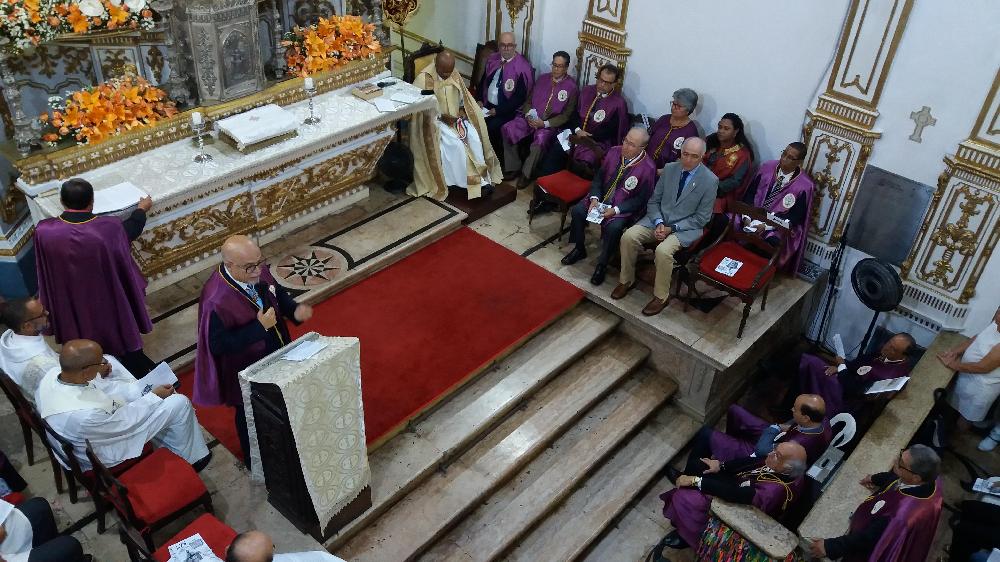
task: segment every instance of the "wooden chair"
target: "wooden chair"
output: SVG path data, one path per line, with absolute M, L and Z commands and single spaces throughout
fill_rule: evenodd
M 160 448 L 116 477 L 97 457 L 87 439 L 85 452 L 93 467 L 98 493 L 102 501 L 114 508 L 123 526 L 129 527 L 129 532 L 135 532 L 145 544 L 148 552 L 155 550 L 152 534 L 198 506 L 203 506 L 208 513 L 214 514 L 211 497 L 203 482 L 189 463 L 166 448 Z
M 224 560 L 226 550 L 236 536 L 237 532 L 211 514 L 203 514 L 168 540 L 154 552 L 150 552 L 146 545 L 145 540 L 135 529 L 123 523 L 119 525 L 119 536 L 128 551 L 129 559 L 133 562 L 153 561 L 166 562 L 170 561 L 169 547 L 174 544 L 198 533 L 217 557 Z
M 43 429 L 40 423 L 40 419 L 34 406 L 23 394 L 20 387 L 4 371 L 0 370 L 0 386 L 14 408 L 21 428 L 26 450 L 29 465 L 34 465 L 33 433 L 39 436 L 52 464 L 53 472 L 57 493 L 63 493 L 63 472 L 57 462 L 49 443 L 45 438 Z
M 589 193 L 592 181 L 582 177 L 567 169 L 559 172 L 538 178 L 537 183 L 536 197 L 541 196 L 540 200 L 536 198 L 529 203 L 529 208 L 533 208 L 537 205 L 541 205 L 545 200 L 554 203 L 557 207 L 560 214 L 560 224 L 556 241 L 560 240 L 565 227 L 568 213 L 572 207 Z M 529 213 L 529 228 L 533 220 L 535 213 Z
M 420 48 L 404 57 L 403 62 L 404 69 L 403 74 L 403 80 L 408 83 L 412 83 L 416 77 L 417 73 L 425 67 L 433 62 L 437 54 L 445 50 L 442 43 L 434 44 L 424 42 Z
M 485 73 L 486 63 L 487 59 L 493 54 L 498 52 L 498 46 L 496 40 L 490 40 L 485 43 L 478 44 L 474 55 L 472 72 L 470 78 L 470 91 L 476 96 L 481 81 Z
M 691 280 L 688 286 L 688 299 L 697 281 L 701 280 L 738 298 L 745 304 L 737 337 L 741 339 L 753 302 L 762 295 L 761 310 L 765 309 L 769 284 L 777 270 L 777 261 L 786 243 L 787 230 L 783 225 L 768 218 L 766 211 L 737 201 L 731 208 L 732 216 L 723 233 L 717 241 L 706 249 L 689 266 Z M 746 215 L 784 233 L 778 245 L 772 245 L 756 235 L 735 227 L 736 218 L 742 215 Z M 726 257 L 743 263 L 738 271 L 731 277 L 715 270 Z

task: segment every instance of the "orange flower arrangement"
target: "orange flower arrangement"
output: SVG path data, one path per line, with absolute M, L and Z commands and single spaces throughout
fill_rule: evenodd
M 305 28 L 296 27 L 286 35 L 281 44 L 286 47 L 286 62 L 290 73 L 303 76 L 332 69 L 345 64 L 349 61 L 370 57 L 381 52 L 381 45 L 374 33 L 374 25 L 364 23 L 359 16 L 333 16 L 329 18 L 320 18 L 317 24 Z
M 164 91 L 153 86 L 143 78 L 135 76 L 124 76 L 96 86 L 75 92 L 68 96 L 64 106 L 58 103 L 58 98 L 49 101 L 54 111 L 40 115 L 40 121 L 48 124 L 52 130 L 41 137 L 44 142 L 54 143 L 64 138 L 72 137 L 80 144 L 93 144 L 101 142 L 116 134 L 136 128 L 152 126 L 160 120 L 175 115 L 178 111 L 175 103 L 169 99 Z
M 19 51 L 56 38 L 59 34 L 124 29 L 150 29 L 154 26 L 153 13 L 146 0 L 0 0 L 0 36 L 10 37 L 12 50 Z

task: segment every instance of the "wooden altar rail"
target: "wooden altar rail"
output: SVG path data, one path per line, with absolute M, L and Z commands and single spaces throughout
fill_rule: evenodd
M 967 338 L 955 332 L 940 332 L 911 373 L 911 378 L 906 387 L 888 403 L 882 413 L 862 438 L 855 449 L 839 468 L 800 526 L 796 535 L 773 519 L 753 507 L 730 504 L 719 500 L 713 500 L 712 507 L 713 514 L 772 559 L 781 561 L 794 551 L 796 546 L 807 552 L 810 539 L 839 537 L 847 532 L 850 515 L 870 493 L 858 483 L 864 476 L 888 470 L 899 451 L 906 447 L 934 405 L 934 389 L 947 387 L 955 373 L 946 367 L 937 359 L 937 355 L 955 347 Z

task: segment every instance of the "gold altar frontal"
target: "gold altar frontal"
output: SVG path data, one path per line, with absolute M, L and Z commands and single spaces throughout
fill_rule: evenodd
M 217 263 L 213 258 L 226 237 L 244 233 L 264 244 L 368 197 L 366 182 L 375 175 L 375 166 L 395 134 L 397 121 L 422 112 L 438 112 L 432 95 L 410 104 L 399 104 L 395 111 L 381 113 L 370 103 L 350 95 L 350 89 L 360 81 L 388 77 L 381 59 L 348 64 L 342 69 L 317 76 L 313 112 L 323 120 L 316 124 L 299 126 L 297 135 L 246 154 L 220 140 L 209 139 L 203 150 L 213 158 L 205 163 L 193 161 L 200 149 L 191 139 L 190 111 L 148 129 L 129 133 L 92 147 L 80 146 L 19 161 L 22 177 L 17 186 L 28 195 L 33 222 L 62 213 L 57 189 L 65 179 L 79 176 L 91 182 L 96 191 L 127 181 L 151 195 L 155 204 L 148 215 L 146 229 L 133 243 L 133 254 L 150 284 L 150 291 L 166 286 Z M 311 113 L 299 80 L 290 80 L 243 99 L 200 109 L 210 122 L 268 103 L 283 104 L 300 122 Z M 397 91 L 420 94 L 417 88 L 399 81 L 387 89 L 388 96 Z

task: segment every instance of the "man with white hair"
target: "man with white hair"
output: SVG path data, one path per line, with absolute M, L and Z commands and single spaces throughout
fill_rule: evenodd
M 496 41 L 499 51 L 487 58 L 485 70 L 477 91 L 478 100 L 484 110 L 490 144 L 496 151 L 503 146 L 502 127 L 516 117 L 518 111 L 527 99 L 534 86 L 534 69 L 530 63 L 522 54 L 518 53 L 516 40 L 513 32 L 502 32 Z
M 576 246 L 561 260 L 564 265 L 572 265 L 586 257 L 585 234 L 588 221 L 600 224 L 602 242 L 600 255 L 590 283 L 600 285 L 605 279 L 607 264 L 619 244 L 623 232 L 637 220 L 644 211 L 656 180 L 656 169 L 652 159 L 645 151 L 649 136 L 645 129 L 637 127 L 630 130 L 622 144 L 609 150 L 592 182 L 589 196 L 573 207 L 569 241 Z M 599 213 L 599 216 L 587 218 L 593 213 Z
M 695 136 L 683 142 L 680 159 L 665 166 L 655 186 L 654 192 L 648 203 L 645 217 L 626 231 L 620 242 L 621 268 L 619 282 L 611 294 L 612 299 L 623 299 L 634 286 L 636 258 L 644 244 L 656 241 L 655 258 L 655 279 L 652 300 L 641 310 L 644 315 L 651 316 L 659 313 L 667 306 L 675 254 L 682 248 L 686 248 L 701 238 L 703 230 L 710 220 L 717 191 L 718 179 L 702 162 L 706 149 L 705 141 Z

